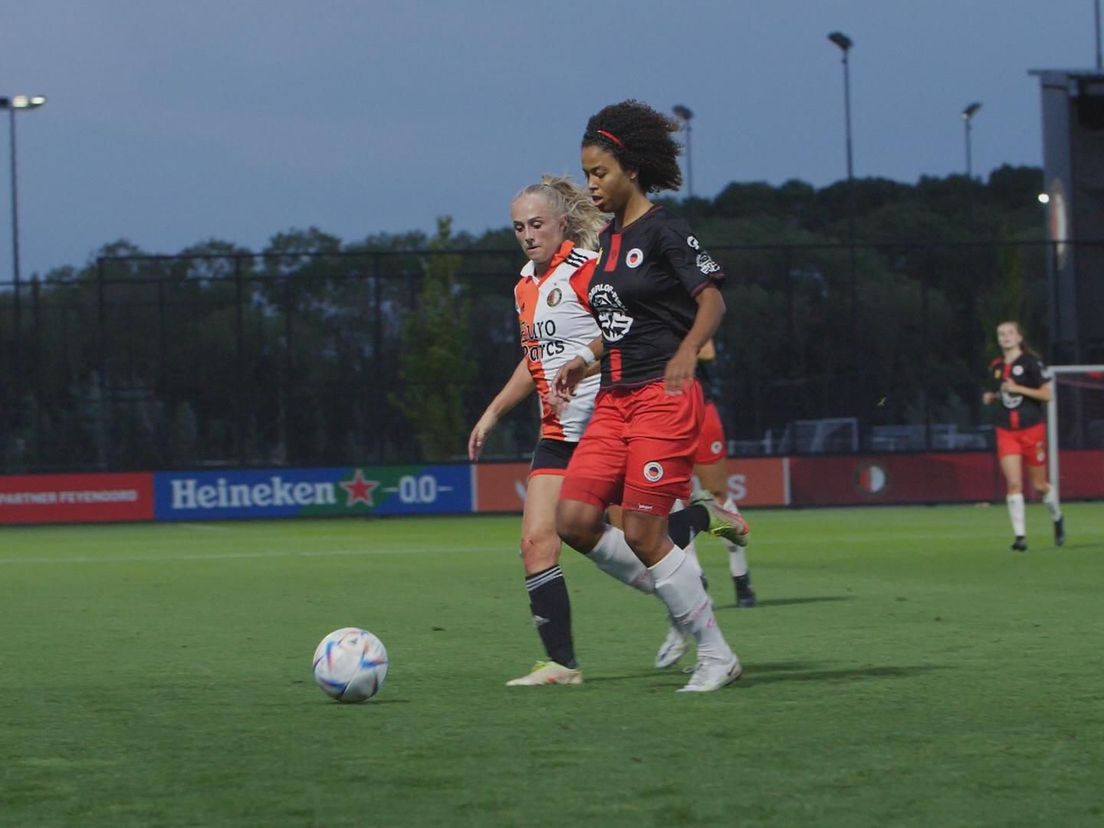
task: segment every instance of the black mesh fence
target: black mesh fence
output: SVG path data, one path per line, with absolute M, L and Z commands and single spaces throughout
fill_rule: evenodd
M 188 467 L 399 463 L 463 459 L 468 430 L 520 359 L 512 289 L 521 260 L 516 250 L 106 258 L 64 280 L 0 285 L 0 470 L 5 472 L 98 469 L 167 469 Z M 1047 353 L 1047 259 L 1052 249 L 1043 243 L 932 245 L 711 247 L 730 275 L 723 292 L 728 306 L 712 377 L 733 454 L 971 449 L 989 446 L 991 429 L 978 401 L 997 321 L 1022 318 L 1040 351 Z M 532 448 L 537 420 L 535 403 L 523 405 L 499 426 L 487 450 L 491 457 L 522 458 Z

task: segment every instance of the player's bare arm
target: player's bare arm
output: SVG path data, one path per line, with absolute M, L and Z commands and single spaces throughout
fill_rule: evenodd
M 695 298 L 698 308 L 694 323 L 675 354 L 667 363 L 665 374 L 665 388 L 670 393 L 680 393 L 694 380 L 699 352 L 711 341 L 719 326 L 725 312 L 725 303 L 719 290 L 715 287 L 709 286 L 702 290 Z
M 575 388 L 581 380 L 600 371 L 600 360 L 605 351 L 602 337 L 597 337 L 588 344 L 585 351 L 577 355 L 563 365 L 557 373 L 550 386 L 549 395 L 549 403 L 554 404 L 562 404 L 570 398 Z
M 487 435 L 497 424 L 500 418 L 511 410 L 531 394 L 536 386 L 528 369 L 526 361 L 523 357 L 507 382 L 488 406 L 474 427 L 469 437 L 468 450 L 469 459 L 473 461 L 478 459 L 485 444 Z

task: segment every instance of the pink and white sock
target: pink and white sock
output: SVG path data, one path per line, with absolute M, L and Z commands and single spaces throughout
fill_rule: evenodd
M 655 585 L 656 592 L 667 607 L 668 611 L 683 630 L 691 634 L 697 643 L 699 660 L 729 661 L 734 657 L 716 622 L 712 604 L 701 582 L 700 571 L 680 547 L 674 546 L 663 559 L 649 569 Z
M 652 594 L 656 591 L 651 574 L 628 545 L 622 530 L 612 526 L 608 526 L 593 550 L 586 555 L 598 568 L 622 582 L 644 593 Z

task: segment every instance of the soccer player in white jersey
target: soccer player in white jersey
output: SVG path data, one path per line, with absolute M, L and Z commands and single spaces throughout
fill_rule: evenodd
M 522 357 L 513 373 L 479 419 L 469 436 L 468 453 L 472 462 L 479 458 L 489 434 L 503 416 L 536 390 L 541 400 L 541 427 L 528 478 L 520 545 L 532 615 L 548 659 L 537 663 L 528 675 L 507 682 L 514 687 L 582 683 L 574 651 L 569 597 L 559 562 L 561 543 L 554 520 L 564 472 L 592 412 L 600 380 L 596 371 L 580 383 L 568 401 L 549 399 L 550 384 L 560 367 L 601 334 L 585 297 L 598 255 L 592 251 L 605 220 L 586 193 L 567 178 L 545 176 L 540 183 L 523 188 L 511 204 L 511 219 L 517 239 L 528 259 L 514 291 L 520 329 Z M 603 547 L 587 555 L 600 569 L 642 592 L 655 594 L 653 581 L 618 530 Z M 709 515 L 688 509 L 683 521 L 697 518 L 698 530 L 712 527 Z

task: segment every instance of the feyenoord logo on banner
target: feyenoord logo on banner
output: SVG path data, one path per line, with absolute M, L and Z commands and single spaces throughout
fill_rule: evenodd
M 857 468 L 855 476 L 855 487 L 861 493 L 870 496 L 881 495 L 885 490 L 889 481 L 888 475 L 883 467 L 875 463 L 864 463 Z

